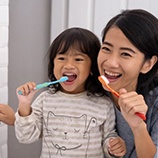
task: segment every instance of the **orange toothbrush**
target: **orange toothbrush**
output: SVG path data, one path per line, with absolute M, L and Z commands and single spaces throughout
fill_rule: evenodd
M 113 93 L 116 97 L 120 97 L 119 96 L 118 92 L 117 92 L 114 90 L 108 85 L 109 83 L 108 79 L 104 76 L 102 75 L 103 76 L 99 76 L 98 78 L 101 83 L 107 87 L 109 91 Z M 137 112 L 135 114 L 144 120 L 146 120 L 146 116 L 144 114 Z

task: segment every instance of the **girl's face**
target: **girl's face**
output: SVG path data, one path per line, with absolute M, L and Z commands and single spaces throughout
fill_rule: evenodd
M 149 62 L 144 60 L 144 54 L 139 51 L 126 37 L 120 29 L 116 27 L 111 27 L 113 28 L 110 28 L 106 35 L 103 43 L 99 52 L 98 59 L 98 64 L 100 75 L 102 75 L 106 76 L 110 83 L 109 84 L 113 89 L 117 91 L 122 88 L 124 88 L 128 91 L 135 91 L 136 89 L 139 74 L 142 72 L 142 73 L 146 73 L 145 69 Z
M 67 76 L 68 77 L 68 81 L 61 83 L 60 83 L 62 87 L 62 91 L 67 93 L 71 93 L 73 94 L 83 92 L 85 89 L 85 83 L 90 73 L 91 67 L 91 59 L 85 54 L 81 52 L 80 52 L 72 47 L 73 48 L 69 48 L 69 49 L 66 53 L 62 54 L 57 54 L 54 60 L 54 74 L 57 80 L 63 76 Z

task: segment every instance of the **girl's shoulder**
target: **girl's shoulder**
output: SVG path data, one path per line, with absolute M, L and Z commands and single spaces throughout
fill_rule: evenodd
M 51 97 L 55 95 L 56 95 L 56 93 L 52 93 L 48 90 L 44 90 L 44 91 L 39 92 L 36 97 L 35 99 L 38 100 L 45 100 L 43 99 Z
M 103 95 L 104 96 L 90 95 L 86 97 L 88 98 L 87 99 L 92 102 L 96 103 L 96 105 L 104 105 L 105 106 L 106 105 L 111 106 L 109 105 L 113 106 L 113 103 L 109 96 Z

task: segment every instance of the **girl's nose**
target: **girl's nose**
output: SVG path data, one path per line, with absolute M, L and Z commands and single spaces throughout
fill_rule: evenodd
M 74 66 L 74 62 L 70 60 L 69 60 L 65 63 L 64 68 L 67 69 L 72 69 L 76 66 Z

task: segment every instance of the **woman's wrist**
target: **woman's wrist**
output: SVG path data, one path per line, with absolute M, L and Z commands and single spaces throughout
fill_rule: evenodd
M 146 123 L 144 122 L 143 122 L 138 125 L 140 126 L 135 127 L 131 127 L 131 129 L 133 133 L 135 136 L 139 136 L 140 135 L 141 136 L 143 131 L 147 131 Z

